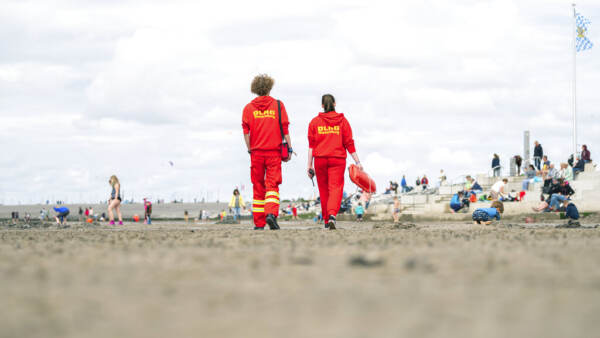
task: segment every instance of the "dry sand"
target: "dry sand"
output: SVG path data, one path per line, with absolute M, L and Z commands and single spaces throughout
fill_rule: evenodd
M 338 231 L 327 231 L 310 223 L 285 223 L 280 231 L 251 231 L 249 225 L 186 225 L 179 222 L 149 226 L 130 224 L 123 227 L 81 227 L 19 230 L 3 228 L 0 232 L 0 337 L 401 337 L 597 337 L 600 326 L 600 229 L 528 229 L 505 226 L 478 226 L 464 223 L 442 224 L 418 224 L 414 228 L 400 229 L 388 224 L 364 223 L 341 223 Z

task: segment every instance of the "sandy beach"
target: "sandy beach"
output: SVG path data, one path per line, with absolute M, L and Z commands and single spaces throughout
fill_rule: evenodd
M 307 337 L 591 337 L 600 327 L 597 316 L 600 311 L 600 229 L 555 229 L 550 226 L 534 228 L 529 224 L 501 224 L 497 226 L 478 226 L 462 223 L 404 225 L 398 228 L 389 223 L 363 223 L 341 222 L 339 231 L 327 231 L 312 223 L 283 223 L 281 231 L 252 231 L 249 224 L 233 225 L 191 225 L 169 222 L 149 226 L 130 224 L 120 227 L 71 225 L 68 229 L 49 228 L 21 230 L 4 227 L 0 232 L 0 297 L 3 301 L 0 329 L 1 337 Z

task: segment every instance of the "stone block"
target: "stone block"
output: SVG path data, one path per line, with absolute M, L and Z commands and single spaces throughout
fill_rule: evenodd
M 584 166 L 584 172 L 592 172 L 596 170 L 595 165 L 593 162 L 589 162 L 591 163 L 586 163 Z

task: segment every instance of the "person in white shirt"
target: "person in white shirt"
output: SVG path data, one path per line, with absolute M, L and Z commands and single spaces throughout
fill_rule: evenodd
M 509 179 L 505 178 L 497 182 L 492 185 L 490 193 L 490 195 L 493 201 L 497 201 L 500 197 L 506 197 L 505 188 L 505 186 L 508 182 L 508 180 Z

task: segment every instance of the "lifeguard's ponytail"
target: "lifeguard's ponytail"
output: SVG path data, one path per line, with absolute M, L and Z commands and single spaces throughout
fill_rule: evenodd
M 326 94 L 322 96 L 322 103 L 324 110 L 325 113 L 333 111 L 335 111 L 335 105 L 334 107 L 335 102 L 335 98 L 330 94 Z

